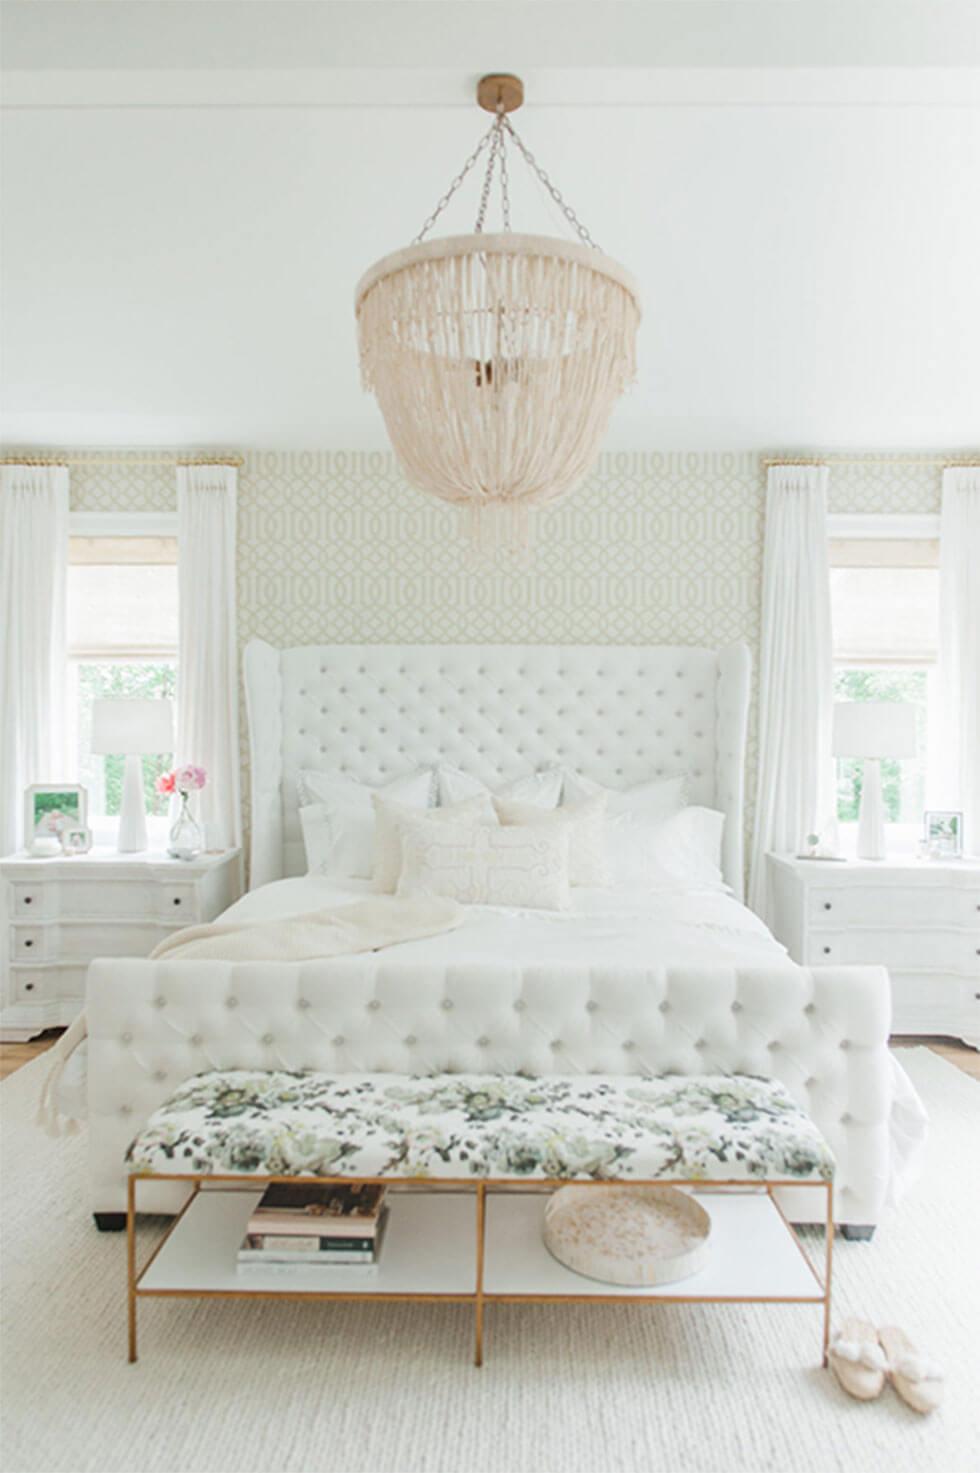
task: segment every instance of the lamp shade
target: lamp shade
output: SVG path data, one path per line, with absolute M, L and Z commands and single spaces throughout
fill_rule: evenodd
M 93 702 L 91 751 L 95 754 L 158 754 L 171 752 L 173 748 L 173 706 L 168 699 L 98 699 Z
M 855 701 L 834 704 L 833 754 L 838 757 L 883 758 L 911 758 L 917 754 L 916 727 L 916 707 L 910 703 L 890 702 L 866 702 Z

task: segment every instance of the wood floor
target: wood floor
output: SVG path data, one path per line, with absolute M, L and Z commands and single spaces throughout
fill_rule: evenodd
M 907 1036 L 895 1041 L 897 1047 L 925 1046 L 975 1079 L 980 1080 L 980 1052 L 952 1039 Z M 52 1046 L 63 1030 L 51 1030 L 28 1042 L 22 1043 L 0 1043 L 0 1081 Z

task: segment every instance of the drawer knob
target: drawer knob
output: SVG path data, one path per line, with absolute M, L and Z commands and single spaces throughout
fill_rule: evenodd
M 25 990 L 30 991 L 34 989 L 34 983 L 29 982 L 25 984 Z
M 26 939 L 24 943 L 25 948 L 29 948 L 33 947 L 34 943 L 33 939 Z
M 823 952 L 825 955 L 829 955 L 832 949 L 828 946 L 823 946 Z
M 28 905 L 32 904 L 33 897 L 27 895 L 24 899 L 24 904 Z M 980 909 L 980 906 L 977 907 Z
M 830 911 L 832 908 L 832 902 L 824 902 L 823 907 L 825 911 Z
M 174 906 L 180 906 L 182 902 L 180 897 L 175 897 L 172 902 Z

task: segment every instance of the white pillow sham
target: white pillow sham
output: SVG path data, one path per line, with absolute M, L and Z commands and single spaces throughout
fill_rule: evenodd
M 564 804 L 554 810 L 541 812 L 532 805 L 495 797 L 492 804 L 502 825 L 563 824 L 569 827 L 569 883 L 574 886 L 604 887 L 611 883 L 612 871 L 606 853 L 606 798 L 604 794 L 597 795 L 577 803 Z
M 399 895 L 439 896 L 454 899 L 459 903 L 556 910 L 566 909 L 570 902 L 568 867 L 570 825 L 564 824 L 501 827 L 484 824 L 439 824 L 417 818 L 402 825 L 402 868 L 397 891 Z
M 686 802 L 686 777 L 682 775 L 649 780 L 627 789 L 609 788 L 570 770 L 564 772 L 563 804 L 573 804 L 599 794 L 605 794 L 608 817 L 612 820 L 628 812 L 637 822 L 649 824 L 659 823 L 681 810 Z
M 298 774 L 299 813 L 306 850 L 308 872 L 336 878 L 371 878 L 373 869 L 375 816 L 372 801 L 373 793 L 379 792 L 415 810 L 425 810 L 433 799 L 435 774 L 431 768 L 404 775 L 377 789 L 354 781 L 337 772 L 303 771 Z
M 556 807 L 561 797 L 564 774 L 560 767 L 543 769 L 510 781 L 493 791 L 480 780 L 451 765 L 441 765 L 438 770 L 439 806 L 446 806 L 480 795 L 499 797 L 548 809 Z
M 385 793 L 374 792 L 371 796 L 375 815 L 373 876 L 375 890 L 383 893 L 394 894 L 402 865 L 402 828 L 405 822 L 419 818 L 419 809 L 389 799 Z M 498 824 L 498 819 L 488 793 L 445 807 L 427 809 L 425 815 L 426 821 Z
M 725 820 L 724 813 L 698 806 L 689 806 L 655 826 L 635 824 L 627 816 L 615 830 L 616 840 L 617 879 L 626 887 L 668 890 L 728 892 L 721 869 L 721 849 Z

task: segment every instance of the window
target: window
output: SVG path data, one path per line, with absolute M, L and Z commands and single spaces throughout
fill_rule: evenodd
M 858 519 L 832 517 L 829 548 L 836 701 L 906 701 L 917 708 L 918 754 L 910 760 L 882 759 L 882 782 L 887 822 L 903 826 L 897 846 L 911 848 L 919 834 L 925 802 L 926 752 L 930 715 L 935 700 L 938 647 L 938 518 L 865 517 Z M 856 824 L 861 799 L 862 763 L 858 758 L 838 760 L 837 817 L 843 826 Z M 856 529 L 847 524 L 860 521 Z
M 120 808 L 124 757 L 91 754 L 91 717 L 93 700 L 103 697 L 175 698 L 178 643 L 177 537 L 158 530 L 162 519 L 125 518 L 126 532 L 70 535 L 67 598 L 68 661 L 68 739 L 72 764 L 88 791 L 90 825 L 98 840 L 110 840 Z M 149 829 L 161 840 L 166 826 L 167 801 L 155 793 L 155 778 L 172 764 L 172 753 L 142 758 Z M 85 518 L 87 533 L 97 521 L 119 524 L 123 518 Z M 145 519 L 147 531 L 138 530 Z

